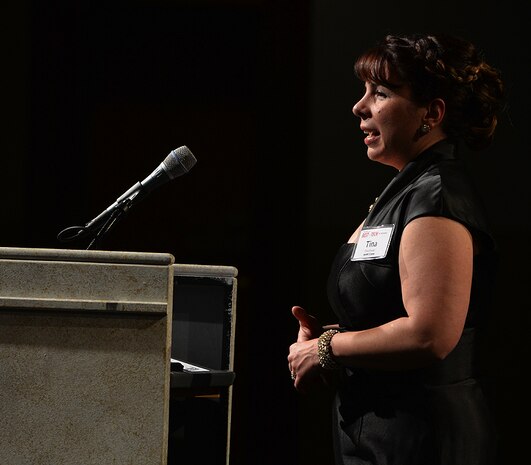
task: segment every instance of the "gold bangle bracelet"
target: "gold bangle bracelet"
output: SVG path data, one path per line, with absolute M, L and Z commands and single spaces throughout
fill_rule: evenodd
M 332 337 L 340 331 L 336 329 L 329 329 L 321 334 L 318 339 L 318 353 L 319 363 L 322 368 L 329 370 L 333 370 L 341 368 L 341 367 L 333 357 L 330 345 Z

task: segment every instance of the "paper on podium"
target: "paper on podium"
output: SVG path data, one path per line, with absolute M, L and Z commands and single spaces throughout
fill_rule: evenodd
M 218 388 L 231 386 L 235 378 L 235 372 L 228 370 L 222 370 L 210 369 L 202 366 L 196 365 L 173 358 L 171 358 L 171 372 L 170 376 L 171 382 L 171 388 Z
M 209 369 L 195 365 L 179 360 L 172 358 L 171 359 L 171 363 L 172 371 L 176 371 L 199 372 L 206 372 L 210 371 Z

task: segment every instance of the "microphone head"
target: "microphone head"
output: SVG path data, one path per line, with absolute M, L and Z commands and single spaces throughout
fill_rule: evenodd
M 196 164 L 197 160 L 190 150 L 186 146 L 182 146 L 173 150 L 172 150 L 162 163 L 162 167 L 170 179 L 173 179 L 186 173 Z

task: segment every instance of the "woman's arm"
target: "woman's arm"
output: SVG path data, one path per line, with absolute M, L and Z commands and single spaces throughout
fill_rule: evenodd
M 423 217 L 414 220 L 405 227 L 399 250 L 399 268 L 404 306 L 408 315 L 375 328 L 362 331 L 336 334 L 331 341 L 331 351 L 340 364 L 362 367 L 391 370 L 420 367 L 432 361 L 445 358 L 458 342 L 463 330 L 469 304 L 472 276 L 473 250 L 471 233 L 462 224 L 443 217 Z
M 399 268 L 404 306 L 408 315 L 368 330 L 336 333 L 331 340 L 330 347 L 333 356 L 341 365 L 386 370 L 398 370 L 423 367 L 434 361 L 445 358 L 458 342 L 463 330 L 468 309 L 472 278 L 473 246 L 471 234 L 462 224 L 442 217 L 423 217 L 412 221 L 404 230 L 399 251 Z M 297 389 L 304 390 L 321 371 L 317 351 L 317 337 L 293 343 L 290 347 L 288 358 L 290 369 L 296 373 L 295 385 Z

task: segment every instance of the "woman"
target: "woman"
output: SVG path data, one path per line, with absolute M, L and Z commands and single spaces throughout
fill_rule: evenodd
M 499 72 L 484 61 L 473 44 L 457 38 L 429 35 L 389 36 L 357 59 L 355 74 L 365 85 L 365 93 L 352 110 L 359 119 L 369 159 L 397 168 L 398 173 L 370 207 L 367 217 L 338 252 L 331 269 L 328 286 L 329 301 L 340 323 L 324 328 L 298 305 L 291 310 L 299 322 L 298 341 L 290 346 L 288 362 L 295 388 L 303 391 L 312 384 L 329 380 L 332 373 L 339 375 L 334 413 L 336 465 L 479 465 L 495 463 L 495 430 L 477 378 L 477 334 L 486 315 L 486 305 L 496 262 L 495 243 L 488 230 L 480 203 L 458 155 L 458 145 L 463 143 L 472 149 L 484 149 L 492 141 L 503 96 L 503 87 Z

